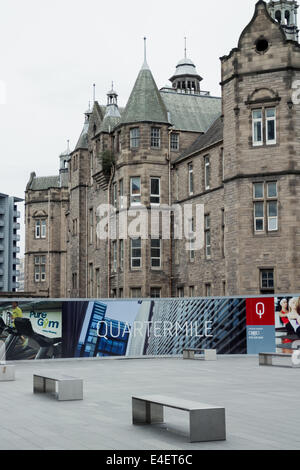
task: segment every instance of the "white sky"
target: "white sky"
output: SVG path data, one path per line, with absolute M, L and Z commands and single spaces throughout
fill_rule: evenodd
M 119 106 L 125 106 L 143 61 L 143 37 L 147 36 L 147 58 L 158 87 L 166 85 L 173 74 L 177 63 L 184 55 L 184 37 L 187 36 L 187 54 L 195 63 L 199 73 L 203 78 L 202 89 L 211 91 L 213 95 L 220 96 L 220 57 L 229 53 L 232 48 L 237 46 L 239 35 L 252 18 L 256 0 L 217 0 L 209 2 L 201 0 L 173 0 L 168 2 L 164 0 L 116 0 L 109 2 L 98 0 L 0 0 L 0 101 L 4 82 L 6 89 L 6 104 L 0 104 L 0 141 L 1 169 L 0 192 L 22 197 L 31 171 L 35 171 L 38 176 L 57 174 L 59 165 L 58 155 L 67 148 L 67 139 L 70 139 L 71 150 L 75 146 L 83 125 L 83 114 L 92 98 L 92 84 L 96 83 L 96 99 L 102 104 L 106 104 L 106 93 L 111 87 L 112 79 L 119 96 Z M 21 233 L 21 255 L 24 249 L 24 227 Z

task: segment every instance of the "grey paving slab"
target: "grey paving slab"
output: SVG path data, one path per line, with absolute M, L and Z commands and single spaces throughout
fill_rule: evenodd
M 300 409 L 298 402 L 300 386 L 300 369 L 264 368 L 258 366 L 258 357 L 223 357 L 215 362 L 195 361 L 184 361 L 180 358 L 114 360 L 48 361 L 16 362 L 16 381 L 0 383 L 0 449 L 106 449 L 110 450 L 141 449 L 157 450 L 220 449 L 299 449 Z M 155 395 L 159 394 L 226 407 L 227 440 L 222 442 L 188 443 L 188 416 L 185 412 L 166 408 L 164 425 L 131 425 L 131 399 L 132 395 Z M 45 371 L 73 376 L 84 379 L 84 400 L 74 402 L 59 402 L 44 394 L 34 395 L 32 390 L 33 374 Z

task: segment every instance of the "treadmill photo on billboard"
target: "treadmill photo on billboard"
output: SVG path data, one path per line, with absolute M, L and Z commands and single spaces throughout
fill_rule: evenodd
M 6 360 L 42 359 L 60 357 L 61 355 L 61 338 L 49 338 L 43 335 L 37 333 L 33 330 L 30 319 L 21 317 L 14 318 L 14 326 L 5 323 L 3 318 L 0 316 L 0 335 L 5 344 Z

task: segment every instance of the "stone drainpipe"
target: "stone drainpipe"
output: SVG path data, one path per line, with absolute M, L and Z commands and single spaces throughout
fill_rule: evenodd
M 169 286 L 170 294 L 169 292 L 170 299 L 172 296 L 172 285 L 173 269 L 172 248 L 172 214 L 170 209 L 170 238 L 169 243 L 170 251 L 169 255 L 170 257 L 169 270 L 170 268 Z M 173 131 L 173 129 L 171 129 L 168 133 L 169 140 L 168 145 L 168 165 L 169 187 L 169 201 L 168 199 L 169 208 L 171 208 L 172 202 L 171 180 L 171 135 Z
M 110 228 L 110 212 L 109 210 L 108 219 L 108 257 L 107 261 L 108 265 L 108 285 L 107 283 L 108 289 L 108 293 L 107 298 L 111 298 L 111 249 Z M 108 208 L 110 208 L 111 200 L 111 185 L 114 177 L 115 171 L 115 166 L 113 163 L 111 170 L 111 172 L 108 187 Z
M 48 274 L 49 278 L 48 285 L 48 293 L 49 297 L 53 297 L 52 293 L 51 292 L 51 263 L 50 256 L 51 242 L 50 238 L 51 236 L 50 224 L 51 218 L 51 213 L 50 215 L 51 209 L 51 190 L 49 187 L 48 194 L 48 225 L 47 229 L 48 241 Z

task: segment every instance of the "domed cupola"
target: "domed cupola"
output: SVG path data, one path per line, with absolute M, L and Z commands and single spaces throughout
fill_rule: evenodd
M 67 149 L 63 152 L 61 153 L 59 157 L 60 161 L 60 173 L 63 173 L 68 171 L 68 163 L 70 159 L 70 150 L 69 139 L 67 142 L 68 144 Z
M 107 94 L 107 105 L 106 112 L 105 116 L 110 116 L 120 118 L 121 116 L 118 107 L 118 100 L 117 102 L 118 95 L 116 91 L 114 90 L 113 83 L 112 84 L 112 88 Z
M 202 77 L 198 73 L 195 65 L 191 60 L 187 58 L 186 49 L 185 45 L 185 57 L 178 62 L 174 75 L 170 79 L 172 86 L 176 90 L 181 93 L 196 94 L 200 94 L 200 82 L 202 81 Z

